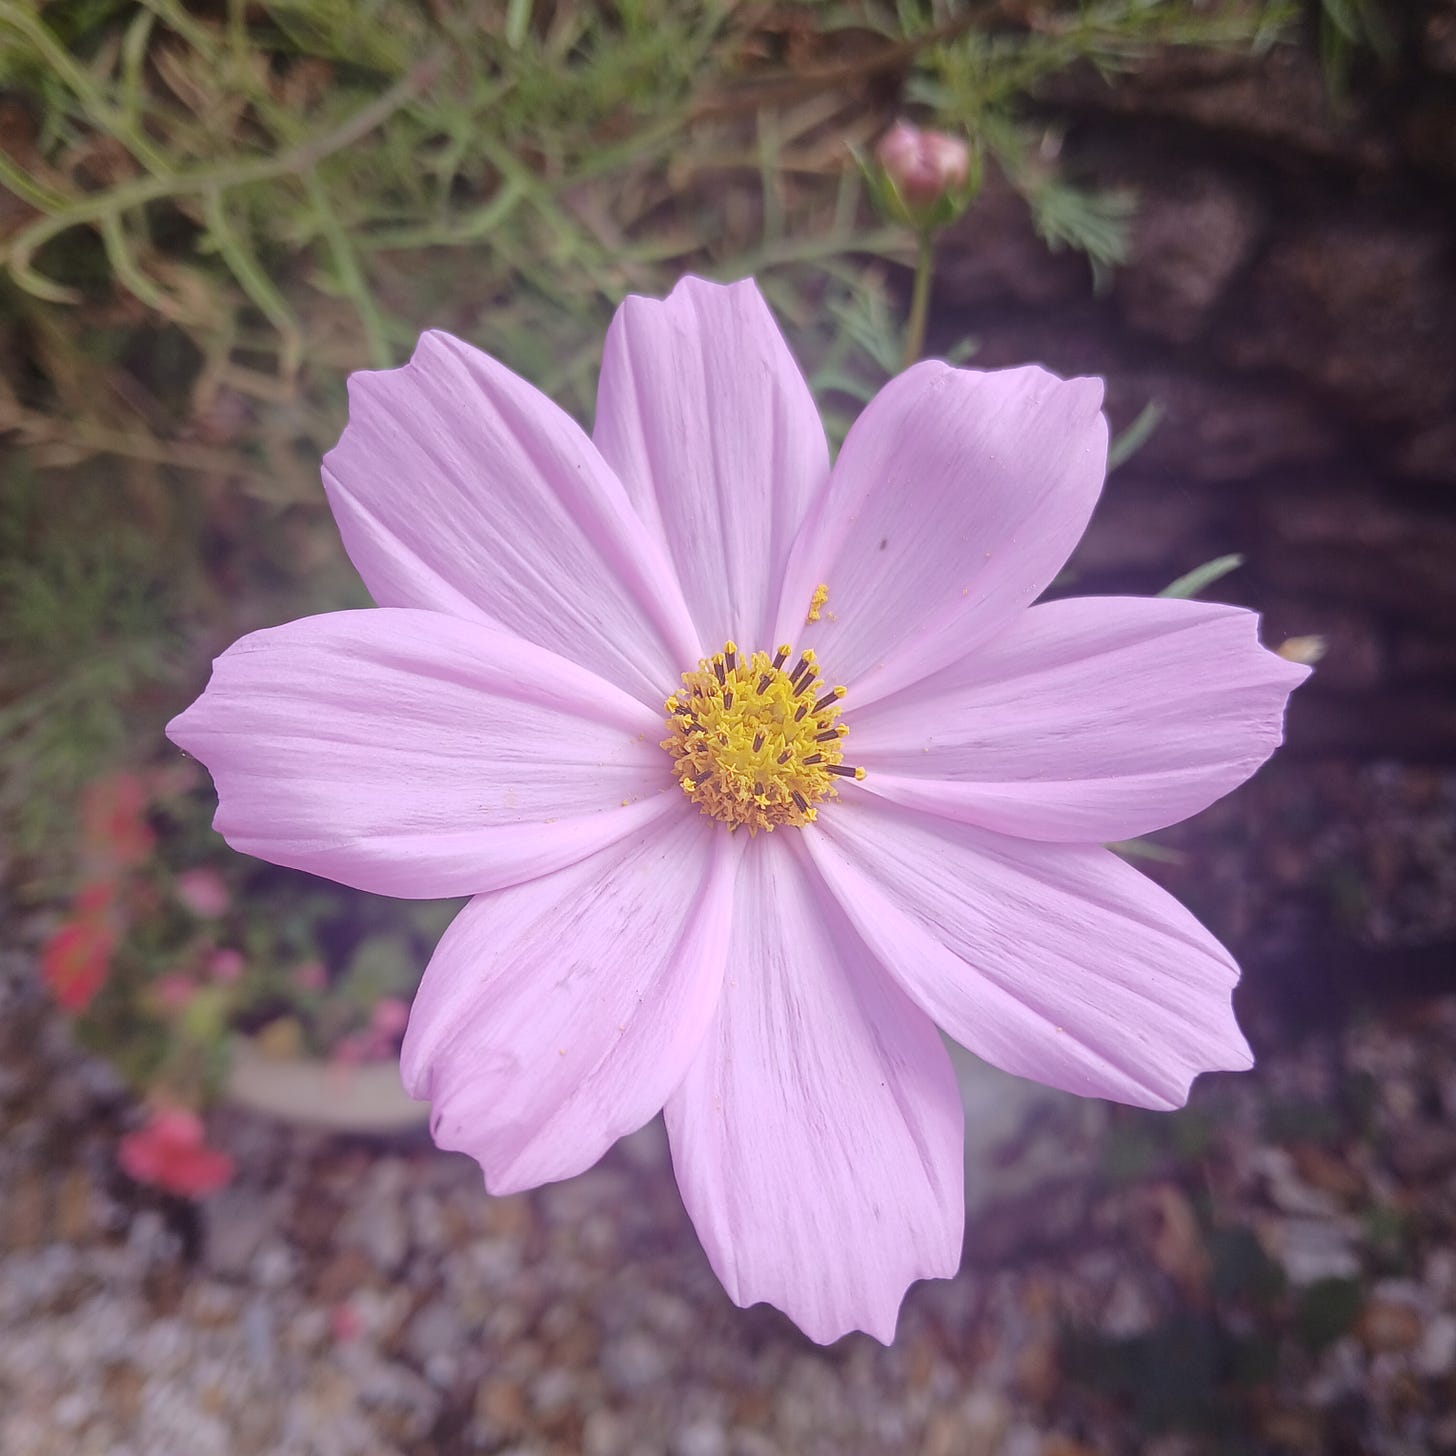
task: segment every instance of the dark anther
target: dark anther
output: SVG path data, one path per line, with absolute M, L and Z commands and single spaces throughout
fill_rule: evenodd
M 753 751 L 758 752 L 762 747 L 764 740 L 764 736 L 762 732 L 757 732 L 753 741 Z
M 777 761 L 781 764 L 787 763 L 792 756 L 792 751 L 786 748 L 778 757 Z
M 765 673 L 761 678 L 757 686 L 757 692 L 761 695 L 765 692 L 772 678 L 772 673 Z
M 804 765 L 811 765 L 820 763 L 824 760 L 822 754 L 814 754 L 802 760 Z
M 856 777 L 858 772 L 857 768 L 851 766 L 841 765 L 832 765 L 827 767 L 827 772 L 835 775 L 849 777 Z
M 839 700 L 842 695 L 836 691 L 831 691 L 816 703 L 813 710 L 816 714 L 820 713 L 824 708 L 833 704 Z
M 736 666 L 736 648 L 730 645 L 725 648 L 725 656 L 726 670 L 733 671 Z
M 807 801 L 801 793 L 797 791 L 793 791 L 792 796 L 796 805 L 802 813 L 807 813 L 809 806 Z
M 772 664 L 774 669 L 779 669 L 787 658 L 790 649 L 785 645 L 778 650 Z
M 723 705 L 725 710 L 732 708 L 734 694 L 732 690 L 726 690 L 723 697 Z
M 838 728 L 834 728 L 827 731 L 817 734 L 814 741 L 819 742 L 823 742 L 835 740 L 841 736 Z

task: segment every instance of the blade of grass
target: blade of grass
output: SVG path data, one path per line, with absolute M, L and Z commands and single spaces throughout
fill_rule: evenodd
M 1158 596 L 1166 598 L 1191 598 L 1241 566 L 1244 560 L 1242 555 L 1235 553 L 1222 556 L 1210 561 L 1180 577 L 1159 592 Z

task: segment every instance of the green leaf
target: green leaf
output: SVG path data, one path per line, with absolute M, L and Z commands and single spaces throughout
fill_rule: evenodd
M 1242 554 L 1232 553 L 1214 559 L 1180 577 L 1159 592 L 1158 596 L 1166 598 L 1191 598 L 1241 566 L 1244 560 Z
M 1124 464 L 1144 446 L 1164 417 L 1163 407 L 1154 399 L 1148 402 L 1129 426 L 1112 441 L 1108 454 L 1107 468 L 1109 473 Z

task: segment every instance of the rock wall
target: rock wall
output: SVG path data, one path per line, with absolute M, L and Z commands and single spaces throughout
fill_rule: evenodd
M 932 349 L 970 332 L 982 342 L 976 362 L 993 366 L 1037 358 L 1058 371 L 1104 374 L 1114 427 L 1124 426 L 1152 399 L 1165 413 L 1149 443 L 1113 478 L 1091 533 L 1074 562 L 1084 590 L 1150 589 L 1219 552 L 1244 551 L 1249 563 L 1215 593 L 1263 609 L 1268 640 L 1315 632 L 1329 638 L 1329 656 L 1291 715 L 1293 747 L 1433 759 L 1456 754 L 1456 0 L 1410 7 L 1402 57 L 1393 70 L 1364 77 L 1337 103 L 1313 54 L 1288 46 L 1261 57 L 1172 56 L 1110 86 L 1079 76 L 1048 98 L 1071 122 L 1063 165 L 1101 185 L 1134 188 L 1139 201 L 1129 262 L 1096 292 L 1082 258 L 1049 252 L 1033 234 L 1022 204 L 994 177 L 971 214 L 943 241 L 930 342 Z

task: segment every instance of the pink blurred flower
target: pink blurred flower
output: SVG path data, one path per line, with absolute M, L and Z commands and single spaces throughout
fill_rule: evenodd
M 327 969 L 321 961 L 312 960 L 299 964 L 293 972 L 293 980 L 298 989 L 310 993 L 322 990 L 327 984 Z
M 208 1195 L 230 1182 L 235 1168 L 230 1156 L 207 1145 L 202 1123 L 194 1112 L 177 1108 L 164 1108 L 152 1112 L 145 1126 L 122 1137 L 117 1156 L 123 1169 L 133 1179 L 191 1199 Z
M 385 1041 L 389 1041 L 398 1036 L 405 1030 L 409 1016 L 409 1005 L 399 998 L 385 997 L 376 1003 L 371 1013 L 370 1030 L 377 1037 Z
M 665 302 L 628 298 L 607 336 L 593 439 L 520 378 L 463 342 L 431 332 L 406 368 L 352 378 L 350 424 L 323 473 L 343 538 L 379 608 L 320 616 L 249 635 L 217 660 L 208 690 L 168 731 L 212 770 L 221 800 L 216 824 L 236 849 L 387 895 L 475 897 L 442 938 L 415 1001 L 401 1059 L 407 1088 L 432 1102 L 436 1142 L 476 1156 L 496 1194 L 572 1176 L 664 1107 L 682 1197 L 724 1285 L 738 1303 L 771 1300 L 821 1342 L 858 1328 L 890 1340 L 906 1285 L 957 1269 L 963 1225 L 962 1103 L 936 1024 L 996 1066 L 1073 1091 L 1162 1109 L 1182 1104 L 1197 1073 L 1251 1063 L 1230 1006 L 1234 961 L 1182 906 L 1104 847 L 1191 815 L 1244 780 L 1279 742 L 1285 698 L 1306 672 L 1259 647 L 1252 613 L 1201 601 L 1088 598 L 1031 605 L 1059 572 L 1098 500 L 1108 443 L 1098 381 L 1063 381 L 1035 367 L 985 373 L 924 361 L 885 385 L 850 432 L 832 469 L 815 403 L 757 290 L 685 280 Z
M 181 973 L 171 973 L 160 978 L 154 983 L 153 994 L 158 1005 L 164 1012 L 181 1012 L 196 996 L 198 989 L 197 983 L 190 977 Z
M 932 130 L 923 130 L 901 119 L 888 131 L 876 147 L 876 158 L 894 183 L 901 198 L 912 207 L 925 207 L 953 194 L 965 186 L 969 175 L 970 153 L 965 139 Z
M 107 980 L 117 935 L 94 906 L 62 924 L 44 944 L 41 954 L 42 979 L 52 997 L 61 1008 L 73 1014 L 80 1014 L 88 1008 Z
M 226 912 L 230 904 L 230 894 L 225 882 L 217 871 L 205 867 L 183 871 L 177 876 L 175 886 L 177 897 L 187 909 L 200 918 L 218 918 Z
M 118 771 L 95 780 L 87 786 L 82 796 L 81 823 L 83 843 L 92 857 L 115 869 L 132 868 L 146 860 L 155 845 L 155 836 L 145 820 L 148 795 L 146 784 L 138 774 Z
M 373 1059 L 373 1038 L 367 1032 L 356 1032 L 339 1038 L 329 1053 L 328 1062 L 335 1071 L 346 1071 Z
M 207 967 L 210 977 L 217 982 L 227 984 L 236 983 L 242 976 L 246 967 L 246 962 L 242 953 L 234 948 L 223 948 L 214 951 L 208 958 Z

